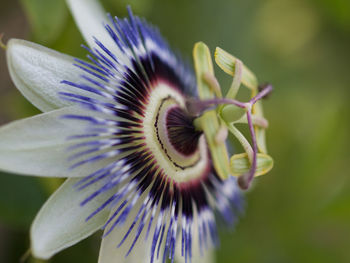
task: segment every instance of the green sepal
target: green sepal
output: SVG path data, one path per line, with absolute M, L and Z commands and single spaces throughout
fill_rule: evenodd
M 205 135 L 209 148 L 214 167 L 217 173 L 222 179 L 226 179 L 231 173 L 230 169 L 228 153 L 224 142 L 218 143 L 215 139 L 218 132 L 221 126 L 221 122 L 219 119 L 215 110 L 211 110 L 204 113 L 199 119 L 201 128 Z M 194 45 L 193 53 L 195 69 L 197 81 L 197 86 L 200 99 L 208 99 L 215 98 L 215 91 L 211 89 L 209 85 L 204 81 L 203 76 L 205 73 L 209 73 L 214 74 L 213 65 L 209 49 L 203 42 L 199 42 Z
M 222 49 L 218 47 L 217 46 L 215 53 L 215 60 L 217 64 L 223 71 L 232 76 L 234 76 L 235 72 L 235 68 L 236 58 L 232 55 Z M 242 77 L 242 83 L 247 87 L 252 90 L 256 90 L 258 86 L 258 82 L 256 77 L 252 71 L 243 64 Z
M 251 165 L 251 164 L 246 153 L 242 153 L 240 154 L 236 154 L 231 157 L 230 162 L 231 170 L 233 174 L 233 176 L 239 176 L 249 172 Z M 263 175 L 269 172 L 273 167 L 274 162 L 273 161 L 272 157 L 266 154 L 261 153 L 257 153 L 257 168 L 254 176 L 258 176 Z

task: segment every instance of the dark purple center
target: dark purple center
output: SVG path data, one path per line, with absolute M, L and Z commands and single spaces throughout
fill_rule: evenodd
M 166 124 L 168 136 L 170 142 L 175 149 L 179 152 L 184 155 L 191 155 L 197 150 L 199 138 L 202 132 L 195 129 L 193 122 L 194 118 L 189 116 L 184 110 L 179 107 L 174 107 L 168 111 L 166 119 Z

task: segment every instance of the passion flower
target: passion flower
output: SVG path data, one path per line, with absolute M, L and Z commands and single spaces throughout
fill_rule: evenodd
M 222 217 L 227 224 L 233 224 L 242 209 L 241 193 L 234 175 L 240 176 L 241 186 L 247 189 L 254 175 L 265 174 L 272 166 L 272 160 L 266 153 L 263 132 L 267 125 L 257 101 L 270 91 L 270 86 L 258 93 L 254 75 L 237 59 L 218 50 L 216 58 L 219 66 L 234 77 L 233 84 L 226 98 L 222 98 L 221 90 L 216 81 L 208 49 L 202 42 L 195 45 L 194 54 L 196 74 L 173 52 L 155 27 L 129 12 L 129 18 L 105 17 L 102 9 L 96 1 L 68 0 L 68 4 L 88 45 L 88 61 L 73 58 L 27 41 L 11 39 L 6 46 L 9 71 L 15 84 L 25 97 L 45 113 L 9 124 L 0 128 L 0 169 L 10 172 L 37 176 L 68 177 L 66 181 L 50 198 L 38 213 L 31 228 L 31 251 L 35 257 L 46 259 L 63 249 L 76 243 L 102 228 L 104 233 L 98 262 L 165 262 L 168 257 L 172 261 L 212 262 L 212 249 L 218 242 L 216 230 L 216 214 Z M 228 129 L 236 136 L 246 149 L 246 153 L 234 155 L 229 162 L 225 141 Z M 234 99 L 241 82 L 253 91 L 253 98 L 247 103 L 238 102 Z M 253 143 L 252 148 L 245 138 L 233 125 L 238 122 L 248 122 Z

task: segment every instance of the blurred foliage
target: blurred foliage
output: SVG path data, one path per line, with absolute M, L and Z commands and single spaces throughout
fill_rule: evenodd
M 57 39 L 57 38 L 64 28 L 66 19 L 68 14 L 65 4 L 65 0 L 21 0 L 21 3 L 27 16 L 32 28 L 33 35 L 33 39 L 38 42 L 47 44 Z
M 105 8 L 109 13 L 111 9 L 112 10 L 117 10 L 123 14 L 126 15 L 126 6 L 129 5 L 131 6 L 134 13 L 141 13 L 145 15 L 150 12 L 154 5 L 154 0 L 132 0 L 134 1 L 126 0 L 121 0 L 117 1 L 113 0 L 106 0 L 101 2 L 105 3 L 104 4 L 106 8 Z M 110 14 L 114 14 L 116 13 L 112 13 Z
M 188 0 L 106 0 L 102 3 L 112 15 L 126 15 L 126 4 L 131 4 L 135 13 L 144 16 L 159 28 L 172 46 L 179 49 L 190 61 L 194 42 L 201 40 L 208 44 L 212 53 L 218 45 L 242 60 L 256 73 L 261 82 L 268 81 L 274 85 L 275 91 L 265 102 L 265 113 L 271 124 L 267 133 L 269 150 L 275 161 L 275 166 L 269 174 L 256 179 L 253 189 L 246 194 L 246 211 L 232 233 L 228 233 L 224 227 L 221 232 L 221 245 L 217 253 L 218 263 L 240 262 L 255 263 L 291 262 L 344 263 L 350 262 L 350 179 L 349 171 L 350 153 L 349 90 L 350 76 L 349 72 L 350 62 L 350 0 L 236 0 L 232 1 Z M 28 245 L 28 234 L 30 222 L 47 195 L 56 187 L 57 183 L 28 177 L 0 174 L 0 262 L 17 262 Z M 32 40 L 68 54 L 83 57 L 86 52 L 80 46 L 83 41 L 65 5 L 63 0 L 21 0 L 22 8 L 31 26 Z M 100 237 L 97 235 L 55 256 L 50 262 L 96 262 Z M 15 92 L 5 98 L 0 97 L 1 104 L 12 106 L 9 117 L 14 119 L 30 115 L 36 111 Z M 231 80 L 216 67 L 216 71 L 223 86 L 228 87 Z M 3 8 L 11 8 L 12 1 L 5 0 Z M 1 240 L 6 240 L 6 249 L 1 250 Z M 0 91 L 4 88 L 0 82 Z
M 1 221 L 16 228 L 21 228 L 26 231 L 30 225 L 33 218 L 43 202 L 45 201 L 46 197 L 38 181 L 38 179 L 34 180 L 28 177 L 23 177 L 19 179 L 18 176 L 4 174 L 0 174 L 0 215 Z

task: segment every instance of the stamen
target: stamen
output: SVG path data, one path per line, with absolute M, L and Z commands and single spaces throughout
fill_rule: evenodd
M 238 59 L 236 59 L 235 64 L 235 72 L 233 80 L 230 88 L 226 95 L 226 98 L 235 98 L 240 86 L 242 78 L 243 68 L 243 63 Z
M 254 128 L 253 125 L 251 115 L 251 107 L 247 112 L 247 116 L 248 124 L 252 140 L 253 148 L 253 158 L 251 167 L 250 172 L 243 175 L 238 178 L 238 184 L 242 189 L 247 190 L 250 186 L 252 180 L 253 180 L 256 169 L 257 159 L 257 145 Z
M 272 85 L 268 84 L 254 97 L 250 100 L 250 104 L 248 109 L 247 112 L 247 119 L 250 132 L 252 140 L 253 148 L 253 158 L 251 168 L 249 172 L 243 175 L 238 178 L 238 184 L 241 188 L 245 190 L 249 188 L 254 176 L 257 166 L 257 143 L 254 128 L 252 120 L 252 107 L 256 102 L 264 97 L 272 91 Z
M 215 92 L 216 96 L 221 97 L 221 90 L 220 85 L 218 81 L 214 75 L 211 73 L 207 72 L 203 74 L 203 78 L 207 83 L 213 90 Z
M 238 178 L 238 185 L 244 190 L 248 189 L 254 176 L 256 170 L 257 162 L 257 145 L 253 123 L 252 108 L 255 103 L 270 93 L 273 88 L 271 84 L 266 84 L 257 95 L 252 98 L 249 102 L 245 103 L 233 99 L 223 98 L 217 98 L 213 99 L 203 100 L 188 99 L 186 102 L 186 108 L 190 115 L 197 116 L 201 114 L 215 105 L 224 104 L 232 104 L 236 106 L 247 110 L 247 120 L 253 145 L 253 151 L 252 164 L 249 173 L 243 175 Z M 217 135 L 215 139 L 218 142 L 222 142 L 225 135 L 221 129 Z M 267 122 L 264 122 L 264 119 L 256 119 L 254 120 L 260 122 L 263 126 L 267 126 Z
M 228 131 L 227 127 L 223 125 L 224 126 L 221 126 L 217 134 L 216 133 L 215 142 L 218 144 L 224 143 L 226 140 L 228 136 Z

